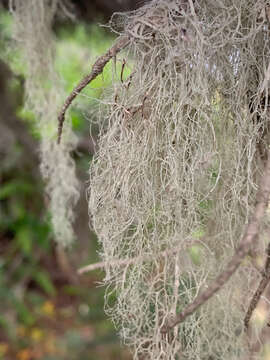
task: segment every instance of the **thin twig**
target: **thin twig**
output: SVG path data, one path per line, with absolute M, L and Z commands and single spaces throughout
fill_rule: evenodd
M 246 329 L 248 328 L 250 319 L 260 299 L 262 294 L 264 291 L 270 280 L 270 242 L 267 249 L 267 259 L 266 259 L 264 271 L 259 285 L 255 293 L 252 298 L 249 306 L 244 320 L 244 324 Z
M 266 88 L 268 83 L 270 79 L 270 62 L 266 71 L 264 80 L 261 87 L 260 93 L 262 94 Z
M 230 278 L 238 268 L 244 258 L 248 253 L 252 244 L 258 235 L 259 230 L 259 226 L 263 217 L 268 204 L 270 192 L 270 152 L 268 149 L 268 155 L 266 164 L 259 190 L 257 194 L 255 210 L 250 222 L 249 223 L 240 244 L 231 260 L 224 271 L 220 274 L 206 290 L 199 295 L 195 299 L 191 304 L 189 304 L 185 310 L 177 315 L 167 324 L 161 329 L 162 333 L 165 333 L 178 324 L 184 321 L 186 317 L 193 313 L 218 291 L 219 291 Z
M 78 272 L 80 275 L 90 271 L 93 271 L 99 269 L 105 268 L 106 265 L 115 266 L 122 266 L 131 265 L 139 261 L 143 261 L 152 260 L 159 257 L 165 257 L 172 254 L 176 253 L 181 250 L 184 250 L 183 244 L 160 252 L 155 256 L 152 255 L 154 254 L 148 255 L 138 256 L 133 258 L 125 259 L 117 259 L 109 261 L 99 262 L 85 266 L 79 269 Z M 191 239 L 186 245 L 191 246 L 200 241 Z
M 98 58 L 94 64 L 90 73 L 81 80 L 79 84 L 75 87 L 67 98 L 58 117 L 58 136 L 57 143 L 59 144 L 61 140 L 63 125 L 65 118 L 65 114 L 68 108 L 71 104 L 77 95 L 92 81 L 100 74 L 101 74 L 106 64 L 118 53 L 122 50 L 128 45 L 130 41 L 129 37 L 125 36 L 120 36 L 116 42 L 105 54 Z
M 121 71 L 121 77 L 120 75 L 121 83 L 123 83 L 123 77 L 124 69 L 126 64 L 126 60 L 124 59 L 123 59 Z

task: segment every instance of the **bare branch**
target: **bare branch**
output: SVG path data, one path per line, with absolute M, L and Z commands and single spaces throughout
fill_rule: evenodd
M 251 220 L 248 225 L 240 244 L 235 253 L 235 254 L 227 266 L 227 267 L 215 280 L 208 288 L 199 295 L 195 299 L 184 311 L 180 313 L 165 326 L 163 328 L 161 333 L 165 333 L 178 324 L 184 321 L 186 317 L 193 313 L 218 291 L 219 291 L 235 272 L 241 263 L 243 259 L 248 253 L 253 242 L 255 241 L 259 231 L 259 226 L 266 210 L 268 203 L 270 192 L 270 152 L 268 149 L 268 156 L 264 172 L 261 181 L 260 187 L 257 195 L 255 211 Z
M 139 256 L 133 258 L 123 259 L 118 259 L 112 260 L 108 262 L 104 261 L 105 262 L 99 262 L 85 266 L 81 268 L 78 270 L 78 274 L 82 274 L 99 269 L 105 268 L 106 265 L 115 266 L 113 265 L 119 266 L 123 266 L 130 265 L 134 264 L 139 261 L 147 261 L 152 260 L 159 257 L 165 257 L 169 255 L 171 255 L 180 251 L 180 250 L 184 250 L 182 243 L 180 246 L 177 246 L 170 249 L 167 249 L 161 252 L 157 253 L 157 255 L 153 257 L 153 254 L 149 255 Z M 200 243 L 200 241 L 196 240 L 190 240 L 186 245 L 191 246 L 195 244 L 193 243 Z
M 267 259 L 266 259 L 264 271 L 259 285 L 255 293 L 252 298 L 248 309 L 244 320 L 244 324 L 246 329 L 248 328 L 250 319 L 254 310 L 255 310 L 260 299 L 262 294 L 264 291 L 270 280 L 270 242 L 267 249 Z
M 129 37 L 125 36 L 120 36 L 116 42 L 105 54 L 98 58 L 94 64 L 90 73 L 81 80 L 79 84 L 75 87 L 67 98 L 58 117 L 58 136 L 57 143 L 59 144 L 61 140 L 63 125 L 65 118 L 65 114 L 68 108 L 79 93 L 91 82 L 100 74 L 101 74 L 106 64 L 118 53 L 122 50 L 128 45 L 130 41 Z

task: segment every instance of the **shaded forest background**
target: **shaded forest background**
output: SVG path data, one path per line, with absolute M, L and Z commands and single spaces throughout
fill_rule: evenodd
M 103 306 L 104 289 L 96 286 L 104 275 L 99 271 L 80 277 L 76 276 L 76 269 L 82 265 L 98 260 L 96 237 L 89 231 L 86 196 L 87 170 L 94 151 L 94 140 L 89 141 L 89 124 L 84 117 L 92 117 L 84 113 L 84 109 L 72 109 L 72 124 L 80 139 L 74 155 L 77 166 L 77 172 L 82 184 L 80 201 L 77 207 L 77 220 L 75 228 L 77 239 L 72 251 L 66 252 L 56 247 L 53 240 L 43 189 L 39 168 L 38 143 L 39 135 L 33 128 L 33 115 L 23 110 L 24 95 L 23 88 L 24 82 L 23 65 L 20 61 L 20 56 L 10 46 L 10 27 L 12 20 L 7 10 L 8 1 L 2 0 L 0 4 L 0 203 L 0 301 L 1 305 L 0 324 L 0 359 L 17 359 L 22 360 L 39 359 L 43 360 L 80 359 L 130 359 L 130 354 L 120 346 L 114 327 L 104 315 Z M 142 4 L 142 0 L 118 0 L 74 1 L 67 5 L 68 11 L 76 15 L 74 21 L 69 20 L 65 15 L 57 17 L 55 24 L 55 34 L 57 38 L 58 68 L 65 81 L 67 94 L 81 77 L 83 73 L 87 73 L 95 58 L 109 47 L 113 40 L 113 35 L 98 27 L 97 22 L 105 24 L 113 12 L 132 10 Z M 105 71 L 103 78 L 98 78 L 93 86 L 96 87 L 95 96 L 100 96 L 100 88 L 111 82 Z

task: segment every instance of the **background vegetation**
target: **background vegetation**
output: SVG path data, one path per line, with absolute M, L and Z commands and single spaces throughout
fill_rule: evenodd
M 255 304 L 253 295 L 261 279 L 267 286 L 269 262 L 266 253 L 269 230 L 268 186 L 270 171 L 266 170 L 262 188 L 255 196 L 266 158 L 269 141 L 268 85 L 269 71 L 269 6 L 262 1 L 230 0 L 213 4 L 212 0 L 195 3 L 191 0 L 160 0 L 135 12 L 115 16 L 110 24 L 113 31 L 124 31 L 109 53 L 95 64 L 93 73 L 97 73 L 110 56 L 112 63 L 80 96 L 64 126 L 61 147 L 56 144 L 56 118 L 64 97 L 89 70 L 99 53 L 104 53 L 114 39 L 112 35 L 93 24 L 69 23 L 61 17 L 64 13 L 72 20 L 74 2 L 56 1 L 14 0 L 12 9 L 16 25 L 12 31 L 12 20 L 2 7 L 0 23 L 0 117 L 0 154 L 1 168 L 0 211 L 1 261 L 0 298 L 3 311 L 1 319 L 0 357 L 9 359 L 126 358 L 125 349 L 120 352 L 112 326 L 104 318 L 102 300 L 105 294 L 107 312 L 118 326 L 122 339 L 134 349 L 134 359 L 228 359 L 268 354 L 267 312 L 261 292 Z M 107 293 L 95 285 L 102 280 L 101 272 L 79 277 L 75 269 L 96 260 L 97 239 L 88 231 L 88 217 L 85 197 L 88 167 L 91 161 L 89 187 L 89 214 L 100 243 L 99 254 L 105 262 Z M 77 203 L 80 190 L 82 196 L 74 211 L 77 217 L 73 235 L 71 206 Z M 77 240 L 69 253 L 62 249 L 73 241 L 74 233 Z M 126 58 L 112 56 L 124 48 Z M 78 134 L 78 145 L 70 130 L 70 126 Z M 98 106 L 104 91 L 109 95 L 102 99 L 102 111 Z M 81 187 L 74 177 L 75 163 Z M 95 147 L 100 124 L 99 144 Z M 39 170 L 39 157 L 41 161 L 42 182 Z M 233 281 L 227 281 L 234 272 Z M 89 124 L 92 129 L 89 141 Z
M 80 265 L 97 260 L 95 237 L 88 228 L 88 219 L 84 185 L 82 189 L 82 198 L 76 209 L 79 214 L 76 226 L 78 238 L 71 252 L 65 253 L 55 246 L 44 196 L 44 188 L 39 171 L 37 139 L 41 136 L 34 126 L 34 114 L 24 110 L 23 104 L 24 100 L 23 87 L 25 79 L 25 66 L 20 53 L 11 46 L 11 35 L 12 19 L 8 12 L 0 6 L 0 90 L 1 94 L 0 127 L 0 301 L 1 305 L 0 324 L 0 359 L 24 360 L 37 359 L 45 360 L 76 359 L 126 359 L 130 357 L 126 350 L 121 350 L 113 325 L 106 319 L 103 309 L 104 289 L 96 286 L 102 277 L 102 273 L 98 272 L 80 278 L 76 276 L 76 270 Z M 56 66 L 65 83 L 65 89 L 68 93 L 81 76 L 88 71 L 95 58 L 109 47 L 113 40 L 112 35 L 92 22 L 88 25 L 78 21 L 73 23 L 61 22 L 56 24 L 57 49 Z M 81 108 L 71 111 L 73 128 L 79 135 L 80 141 L 74 155 L 76 159 L 77 171 L 82 183 L 86 183 L 88 166 L 95 146 L 88 141 L 89 125 L 83 118 L 85 99 L 81 98 Z M 94 99 L 99 97 L 103 88 L 111 82 L 109 74 L 105 71 L 103 77 L 99 77 L 85 93 Z M 96 100 L 92 100 L 94 109 Z

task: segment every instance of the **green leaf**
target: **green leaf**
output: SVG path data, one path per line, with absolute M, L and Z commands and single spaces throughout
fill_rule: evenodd
M 24 255 L 29 256 L 31 253 L 33 246 L 33 235 L 31 230 L 28 226 L 24 226 L 19 229 L 18 230 L 16 236 L 16 241 L 19 247 L 22 251 Z
M 205 231 L 203 227 L 200 227 L 198 228 L 192 232 L 192 238 L 196 239 L 200 239 L 201 238 L 205 235 Z
M 37 283 L 48 295 L 53 296 L 56 294 L 56 290 L 51 280 L 49 275 L 46 271 L 40 270 L 37 271 L 37 272 L 33 274 L 33 277 L 34 279 Z
M 28 309 L 23 302 L 15 298 L 13 298 L 13 301 L 12 301 L 18 315 L 20 321 L 22 321 L 25 325 L 30 326 L 32 326 L 35 322 L 35 318 L 33 314 Z
M 202 248 L 200 245 L 192 245 L 188 250 L 190 257 L 192 261 L 195 265 L 200 265 L 203 253 Z
M 81 130 L 83 126 L 84 122 L 83 118 L 81 117 L 79 112 L 73 109 L 71 109 L 70 113 L 71 117 L 72 127 L 74 130 Z
M 16 195 L 20 193 L 28 194 L 32 192 L 33 188 L 34 187 L 30 184 L 26 182 L 15 180 L 13 181 L 12 181 L 2 185 L 0 191 L 0 200 L 2 200 L 14 195 Z

